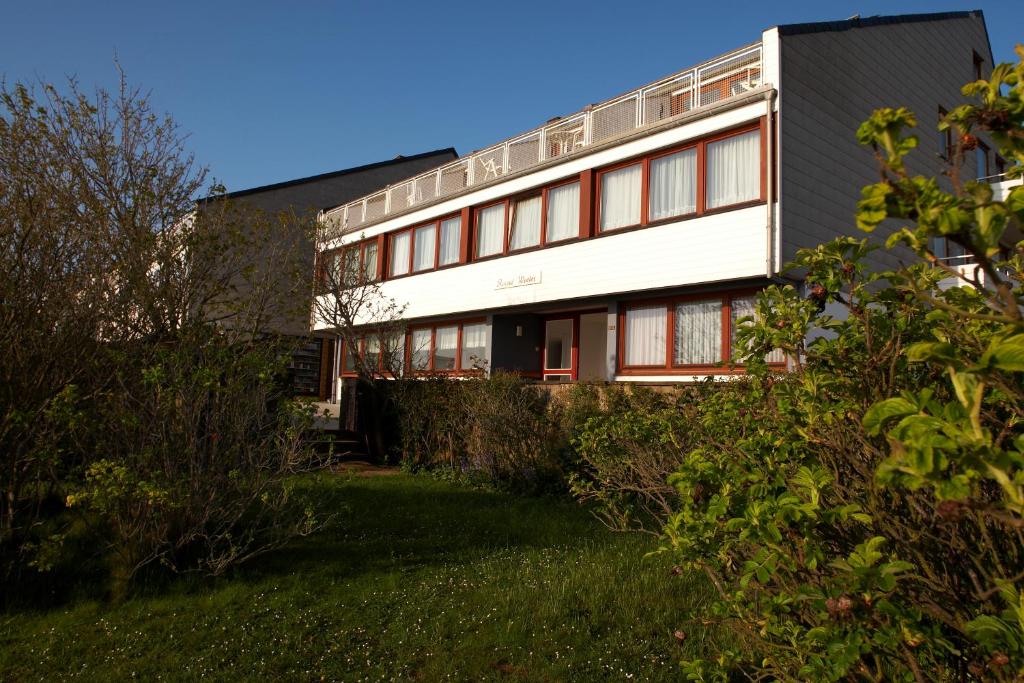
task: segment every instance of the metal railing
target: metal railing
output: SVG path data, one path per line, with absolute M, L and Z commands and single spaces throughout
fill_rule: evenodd
M 632 91 L 619 97 L 591 106 L 580 112 L 553 120 L 544 126 L 466 156 L 410 179 L 327 212 L 328 221 L 341 228 L 340 234 L 348 233 L 393 214 L 498 178 L 536 166 L 552 159 L 571 155 L 583 149 L 637 129 L 745 92 L 761 85 L 761 46 L 759 42 Z

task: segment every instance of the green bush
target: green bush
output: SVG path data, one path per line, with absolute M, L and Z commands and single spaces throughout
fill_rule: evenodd
M 869 231 L 888 217 L 909 226 L 895 232 L 885 247 L 910 247 L 923 261 L 894 273 L 870 274 L 863 259 L 875 245 L 848 237 L 800 253 L 794 265 L 806 274 L 808 299 L 791 286 L 772 287 L 759 297 L 756 319 L 742 321 L 738 341 L 751 376 L 706 393 L 694 404 L 627 414 L 622 422 L 592 419 L 577 440 L 582 460 L 593 463 L 585 494 L 602 502 L 611 517 L 629 518 L 637 499 L 636 468 L 674 466 L 669 515 L 648 502 L 644 511 L 665 521 L 663 551 L 710 576 L 718 598 L 692 620 L 727 624 L 737 633 L 737 647 L 683 663 L 687 676 L 696 680 L 727 680 L 738 675 L 785 680 L 1019 680 L 1024 674 L 1024 555 L 1021 532 L 1024 527 L 1024 389 L 1020 380 L 1024 367 L 1024 242 L 1006 252 L 1004 244 L 1024 222 L 1024 188 L 1015 188 L 1005 202 L 994 202 L 988 184 L 959 181 L 957 166 L 981 129 L 989 133 L 1018 174 L 1024 161 L 1024 53 L 1020 65 L 996 67 L 991 81 L 965 86 L 981 103 L 956 109 L 944 125 L 955 125 L 961 132 L 948 185 L 906 173 L 902 158 L 917 142 L 902 131 L 916 122 L 906 110 L 880 110 L 857 133 L 883 159 L 883 181 L 864 190 L 857 223 Z M 938 237 L 961 245 L 979 267 L 965 276 L 936 259 L 930 247 Z M 762 358 L 775 347 L 786 351 L 794 371 L 783 376 L 770 373 Z M 846 309 L 840 320 L 823 313 L 828 302 Z M 827 333 L 805 345 L 810 330 Z M 962 287 L 938 286 L 952 276 Z

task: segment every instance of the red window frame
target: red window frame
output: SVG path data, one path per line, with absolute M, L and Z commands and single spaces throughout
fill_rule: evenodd
M 472 253 L 472 261 L 483 261 L 503 256 L 508 253 L 509 231 L 509 204 L 512 199 L 508 197 L 500 200 L 473 208 L 473 238 L 471 247 Z M 502 248 L 498 251 L 494 253 L 482 256 L 478 252 L 479 243 L 480 217 L 481 213 L 497 206 L 503 206 L 503 241 Z
M 543 248 L 545 241 L 546 187 L 539 191 L 532 191 L 509 198 L 506 210 L 506 230 L 504 255 L 518 254 Z M 513 222 L 516 206 L 520 202 L 535 198 L 539 198 L 541 202 L 538 243 L 517 249 L 512 249 L 511 245 Z
M 463 336 L 464 326 L 487 323 L 485 317 L 454 320 L 440 321 L 428 324 L 410 326 L 406 334 L 405 367 L 406 372 L 411 375 L 457 375 L 472 376 L 481 374 L 481 370 L 476 368 L 462 368 Z M 436 337 L 437 328 L 457 327 L 457 342 L 455 350 L 455 369 L 435 369 Z M 413 331 L 430 330 L 430 346 L 428 352 L 429 363 L 427 369 L 414 369 L 412 365 L 412 345 Z
M 705 292 L 669 297 L 631 301 L 619 307 L 616 364 L 617 374 L 627 376 L 652 375 L 743 374 L 746 370 L 741 364 L 732 365 L 732 304 L 735 299 L 751 296 L 761 290 L 748 288 L 723 292 Z M 721 362 L 713 364 L 680 364 L 675 362 L 675 309 L 677 304 L 716 299 L 721 302 Z M 626 365 L 626 313 L 629 309 L 657 305 L 666 306 L 666 363 L 662 365 Z M 783 369 L 786 364 L 782 362 L 769 362 L 769 367 Z
M 738 209 L 761 204 L 767 201 L 766 162 L 766 148 L 767 140 L 766 121 L 763 117 L 757 121 L 732 128 L 698 140 L 692 140 L 685 143 L 599 169 L 595 173 L 595 186 L 594 223 L 596 236 L 619 233 Z M 760 185 L 758 198 L 712 208 L 708 208 L 706 198 L 707 174 L 707 145 L 754 131 L 758 131 L 760 136 Z M 696 206 L 693 212 L 650 220 L 650 164 L 652 160 L 672 155 L 689 149 L 695 149 L 697 170 Z M 601 225 L 601 201 L 603 176 L 611 172 L 641 163 L 641 190 L 640 223 L 606 230 Z

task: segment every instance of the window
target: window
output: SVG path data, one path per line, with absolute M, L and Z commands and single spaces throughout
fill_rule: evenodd
M 456 370 L 456 355 L 458 344 L 458 326 L 448 326 L 435 328 L 435 333 L 433 355 L 433 369 L 436 371 Z
M 343 252 L 343 271 L 341 275 L 341 282 L 342 286 L 353 286 L 358 283 L 360 270 L 360 249 L 358 245 L 346 248 Z
M 461 218 L 457 216 L 440 222 L 440 244 L 438 262 L 439 266 L 451 265 L 458 262 L 459 258 L 461 238 Z
M 504 250 L 504 221 L 505 209 L 504 204 L 498 204 L 477 211 L 476 217 L 477 225 L 477 236 L 476 255 L 478 259 L 500 253 Z
M 408 231 L 396 234 L 392 238 L 389 273 L 391 277 L 395 277 L 409 273 L 411 252 L 411 240 L 410 233 Z
M 600 227 L 603 232 L 640 224 L 642 164 L 635 164 L 624 168 L 603 173 L 600 177 Z
M 731 331 L 730 348 L 736 348 L 736 334 L 739 326 L 738 321 L 745 317 L 756 317 L 756 299 L 755 295 L 747 295 L 745 296 L 733 297 L 731 301 Z M 766 361 L 770 363 L 781 363 L 785 362 L 785 357 L 781 349 L 776 349 L 767 355 Z
M 722 361 L 722 299 L 714 299 L 684 302 L 677 304 L 675 310 L 674 365 L 710 365 Z
M 413 271 L 417 272 L 433 268 L 435 264 L 436 235 L 435 226 L 433 224 L 416 229 L 414 233 Z
M 755 295 L 727 293 L 679 300 L 666 303 L 646 303 L 629 306 L 620 317 L 622 328 L 620 355 L 622 360 L 620 370 L 628 374 L 684 374 L 700 372 L 734 358 L 733 350 L 740 319 L 755 314 Z M 774 350 L 766 359 L 771 364 L 782 364 L 785 359 L 780 350 Z M 666 358 L 666 347 L 671 349 L 670 358 Z
M 430 328 L 413 330 L 411 337 L 411 365 L 412 369 L 422 371 L 429 370 L 430 366 L 431 343 L 432 331 Z
M 575 182 L 549 189 L 547 200 L 546 233 L 546 242 L 554 242 L 579 236 L 580 182 Z
M 377 277 L 377 253 L 378 247 L 376 241 L 364 243 L 363 252 L 363 276 L 366 281 L 374 281 Z
M 542 202 L 541 195 L 519 200 L 513 203 L 509 242 L 509 250 L 514 251 L 540 245 L 541 229 L 541 214 Z
M 656 158 L 650 161 L 649 198 L 649 220 L 653 221 L 675 216 L 696 212 L 697 176 L 697 156 L 696 149 L 689 149 L 677 153 Z
M 460 368 L 464 370 L 473 369 L 482 369 L 486 354 L 486 325 L 481 323 L 463 325 L 462 336 L 462 343 L 460 359 Z
M 664 366 L 666 362 L 666 324 L 667 318 L 666 307 L 662 305 L 640 306 L 627 309 L 625 316 L 625 366 Z
M 461 372 L 481 369 L 486 361 L 486 323 L 481 321 L 460 323 L 448 322 L 437 326 L 414 329 L 411 334 L 411 367 L 413 371 L 426 372 Z
M 372 334 L 364 340 L 364 355 L 368 369 L 369 368 L 381 369 L 382 359 L 380 339 L 378 335 Z
M 984 58 L 975 51 L 972 50 L 972 56 L 974 79 L 977 80 L 982 80 L 984 77 L 983 72 Z
M 979 141 L 975 149 L 976 163 L 976 167 L 977 171 L 976 178 L 980 180 L 986 178 L 990 175 L 989 160 L 989 149 L 985 144 Z
M 706 197 L 707 208 L 711 209 L 758 199 L 760 195 L 760 131 L 752 131 L 707 144 Z
M 344 344 L 344 354 L 342 366 L 343 373 L 355 373 L 357 370 L 357 357 L 359 342 L 358 340 L 347 340 Z
M 953 153 L 953 140 L 952 136 L 953 132 L 952 127 L 949 127 L 944 130 L 939 130 L 939 144 L 940 156 L 944 159 L 951 160 Z M 941 105 L 938 109 L 938 117 L 939 123 L 943 123 L 948 113 Z

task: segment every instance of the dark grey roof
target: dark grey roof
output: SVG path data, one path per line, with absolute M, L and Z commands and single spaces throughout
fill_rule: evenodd
M 399 156 L 394 159 L 312 176 L 227 193 L 206 199 L 201 202 L 227 198 L 233 199 L 244 198 L 247 203 L 269 212 L 281 211 L 291 209 L 297 212 L 328 209 L 372 193 L 384 187 L 438 166 L 459 157 L 454 148 L 450 147 L 411 156 Z
M 778 26 L 780 35 L 795 35 L 808 33 L 844 31 L 856 28 L 863 28 L 875 26 L 976 17 L 983 19 L 983 12 L 979 10 L 882 16 L 858 17 L 837 21 L 787 24 Z

